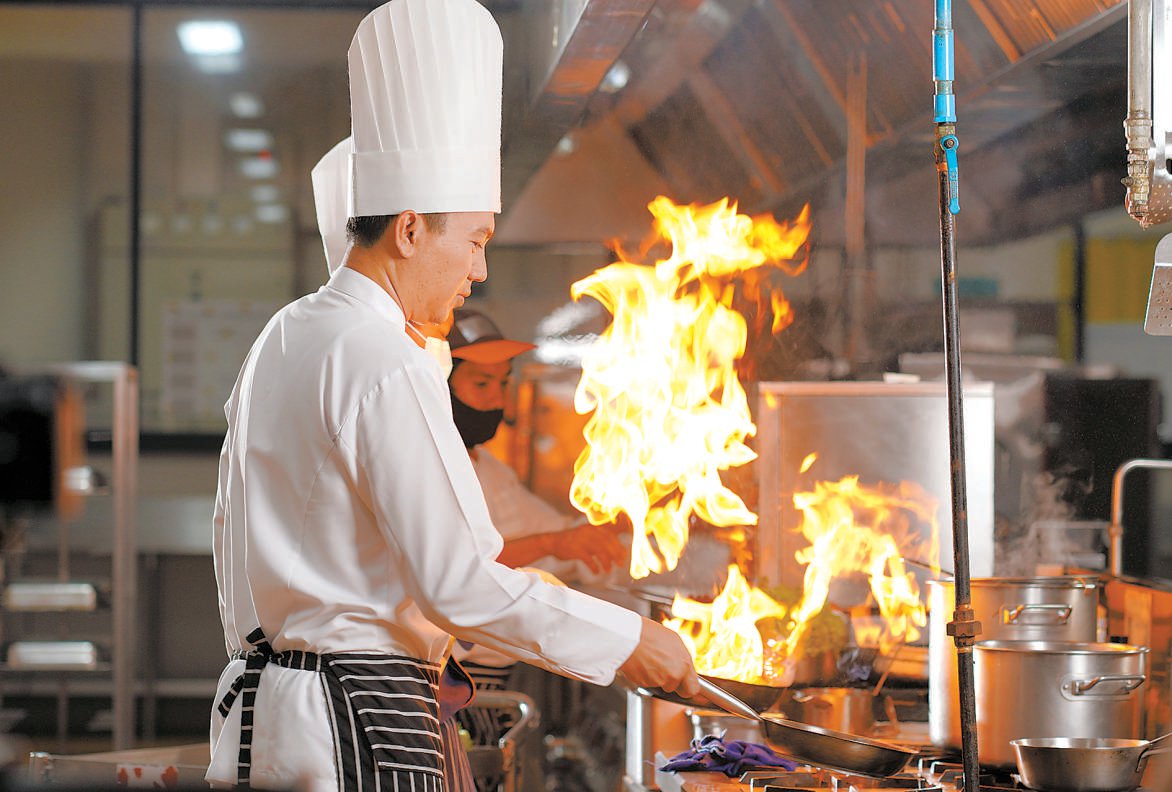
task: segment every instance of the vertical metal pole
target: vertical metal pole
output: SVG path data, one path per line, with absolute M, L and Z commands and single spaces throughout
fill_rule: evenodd
M 963 409 L 963 400 L 955 241 L 955 216 L 960 210 L 959 202 L 955 97 L 953 91 L 954 67 L 954 48 L 950 0 L 936 0 L 936 9 L 933 48 L 936 134 L 935 157 L 938 172 L 944 339 L 949 432 L 955 594 L 956 608 L 946 631 L 953 637 L 957 652 L 964 792 L 978 792 L 979 768 L 975 710 L 975 679 L 972 648 L 980 629 L 971 606 Z
M 865 324 L 873 288 L 873 274 L 868 266 L 865 245 L 865 199 L 867 84 L 867 61 L 864 54 L 853 59 L 847 78 L 847 139 L 845 207 L 844 225 L 845 233 L 846 278 L 845 283 L 848 321 L 847 336 L 847 357 L 856 369 L 872 357 Z
M 1152 94 L 1153 56 L 1153 0 L 1128 0 L 1128 112 L 1124 123 L 1127 145 L 1127 176 L 1122 182 L 1127 188 L 1126 205 L 1130 215 L 1142 224 L 1146 224 L 1150 197 L 1149 157 L 1153 147 Z
M 112 433 L 114 530 L 112 554 L 113 594 L 112 613 L 113 631 L 112 671 L 114 692 L 113 701 L 113 743 L 115 751 L 132 747 L 135 737 L 135 686 L 137 582 L 137 532 L 136 509 L 138 441 L 138 386 L 136 369 L 119 363 L 114 379 L 114 408 Z

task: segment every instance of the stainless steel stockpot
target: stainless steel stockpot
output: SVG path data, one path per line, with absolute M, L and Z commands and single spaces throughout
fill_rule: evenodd
M 816 688 L 792 689 L 782 696 L 779 703 L 780 710 L 790 719 L 811 725 L 857 735 L 870 736 L 874 730 L 873 693 L 870 688 L 820 687 Z
M 1096 641 L 1099 583 L 1094 576 L 1061 576 L 1022 578 L 976 578 L 971 581 L 971 601 L 975 616 L 982 626 L 980 640 L 1091 642 Z M 929 580 L 929 730 L 932 743 L 939 746 L 959 748 L 961 744 L 956 650 L 952 640 L 946 633 L 946 625 L 951 620 L 955 606 L 955 590 L 952 580 Z
M 1144 702 L 1140 689 L 1147 677 L 1147 648 L 1123 644 L 991 641 L 977 643 L 974 649 L 979 758 L 982 765 L 1011 768 L 1017 764 L 1012 740 L 1048 738 L 1111 738 L 1134 739 L 1140 736 Z

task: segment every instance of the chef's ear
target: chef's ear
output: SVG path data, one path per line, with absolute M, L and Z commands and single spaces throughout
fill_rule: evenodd
M 395 216 L 388 231 L 393 250 L 397 258 L 408 258 L 414 255 L 418 248 L 420 233 L 424 221 L 422 215 L 412 210 L 404 210 Z

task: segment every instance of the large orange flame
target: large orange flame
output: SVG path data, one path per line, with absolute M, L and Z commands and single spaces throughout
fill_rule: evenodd
M 585 355 L 574 405 L 579 414 L 593 412 L 584 430 L 587 446 L 576 461 L 570 501 L 596 525 L 626 514 L 634 525 L 630 572 L 635 579 L 674 568 L 688 538 L 691 515 L 717 526 L 757 524 L 757 516 L 721 480 L 719 471 L 745 464 L 756 456 L 744 441 L 755 433 L 746 394 L 736 376 L 736 363 L 744 353 L 747 337 L 746 320 L 732 308 L 738 285 L 772 308 L 772 327 L 778 331 L 792 320 L 787 300 L 762 277 L 742 277 L 761 267 L 775 267 L 796 275 L 805 267 L 805 245 L 810 229 L 808 207 L 791 223 L 778 223 L 771 218 L 741 216 L 726 198 L 707 206 L 678 206 L 662 195 L 649 204 L 658 237 L 671 244 L 671 255 L 650 267 L 619 260 L 572 285 L 572 297 L 593 296 L 613 315 L 612 323 Z

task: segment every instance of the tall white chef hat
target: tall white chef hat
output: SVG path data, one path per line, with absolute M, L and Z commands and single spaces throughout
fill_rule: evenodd
M 317 220 L 326 256 L 328 272 L 332 275 L 342 264 L 349 249 L 346 231 L 350 157 L 352 150 L 352 139 L 347 137 L 331 148 L 311 170 L 311 177 Z
M 491 14 L 475 0 L 392 0 L 371 12 L 359 25 L 348 52 L 353 146 L 348 216 L 391 215 L 410 209 L 420 212 L 500 211 L 500 161 L 503 40 Z

